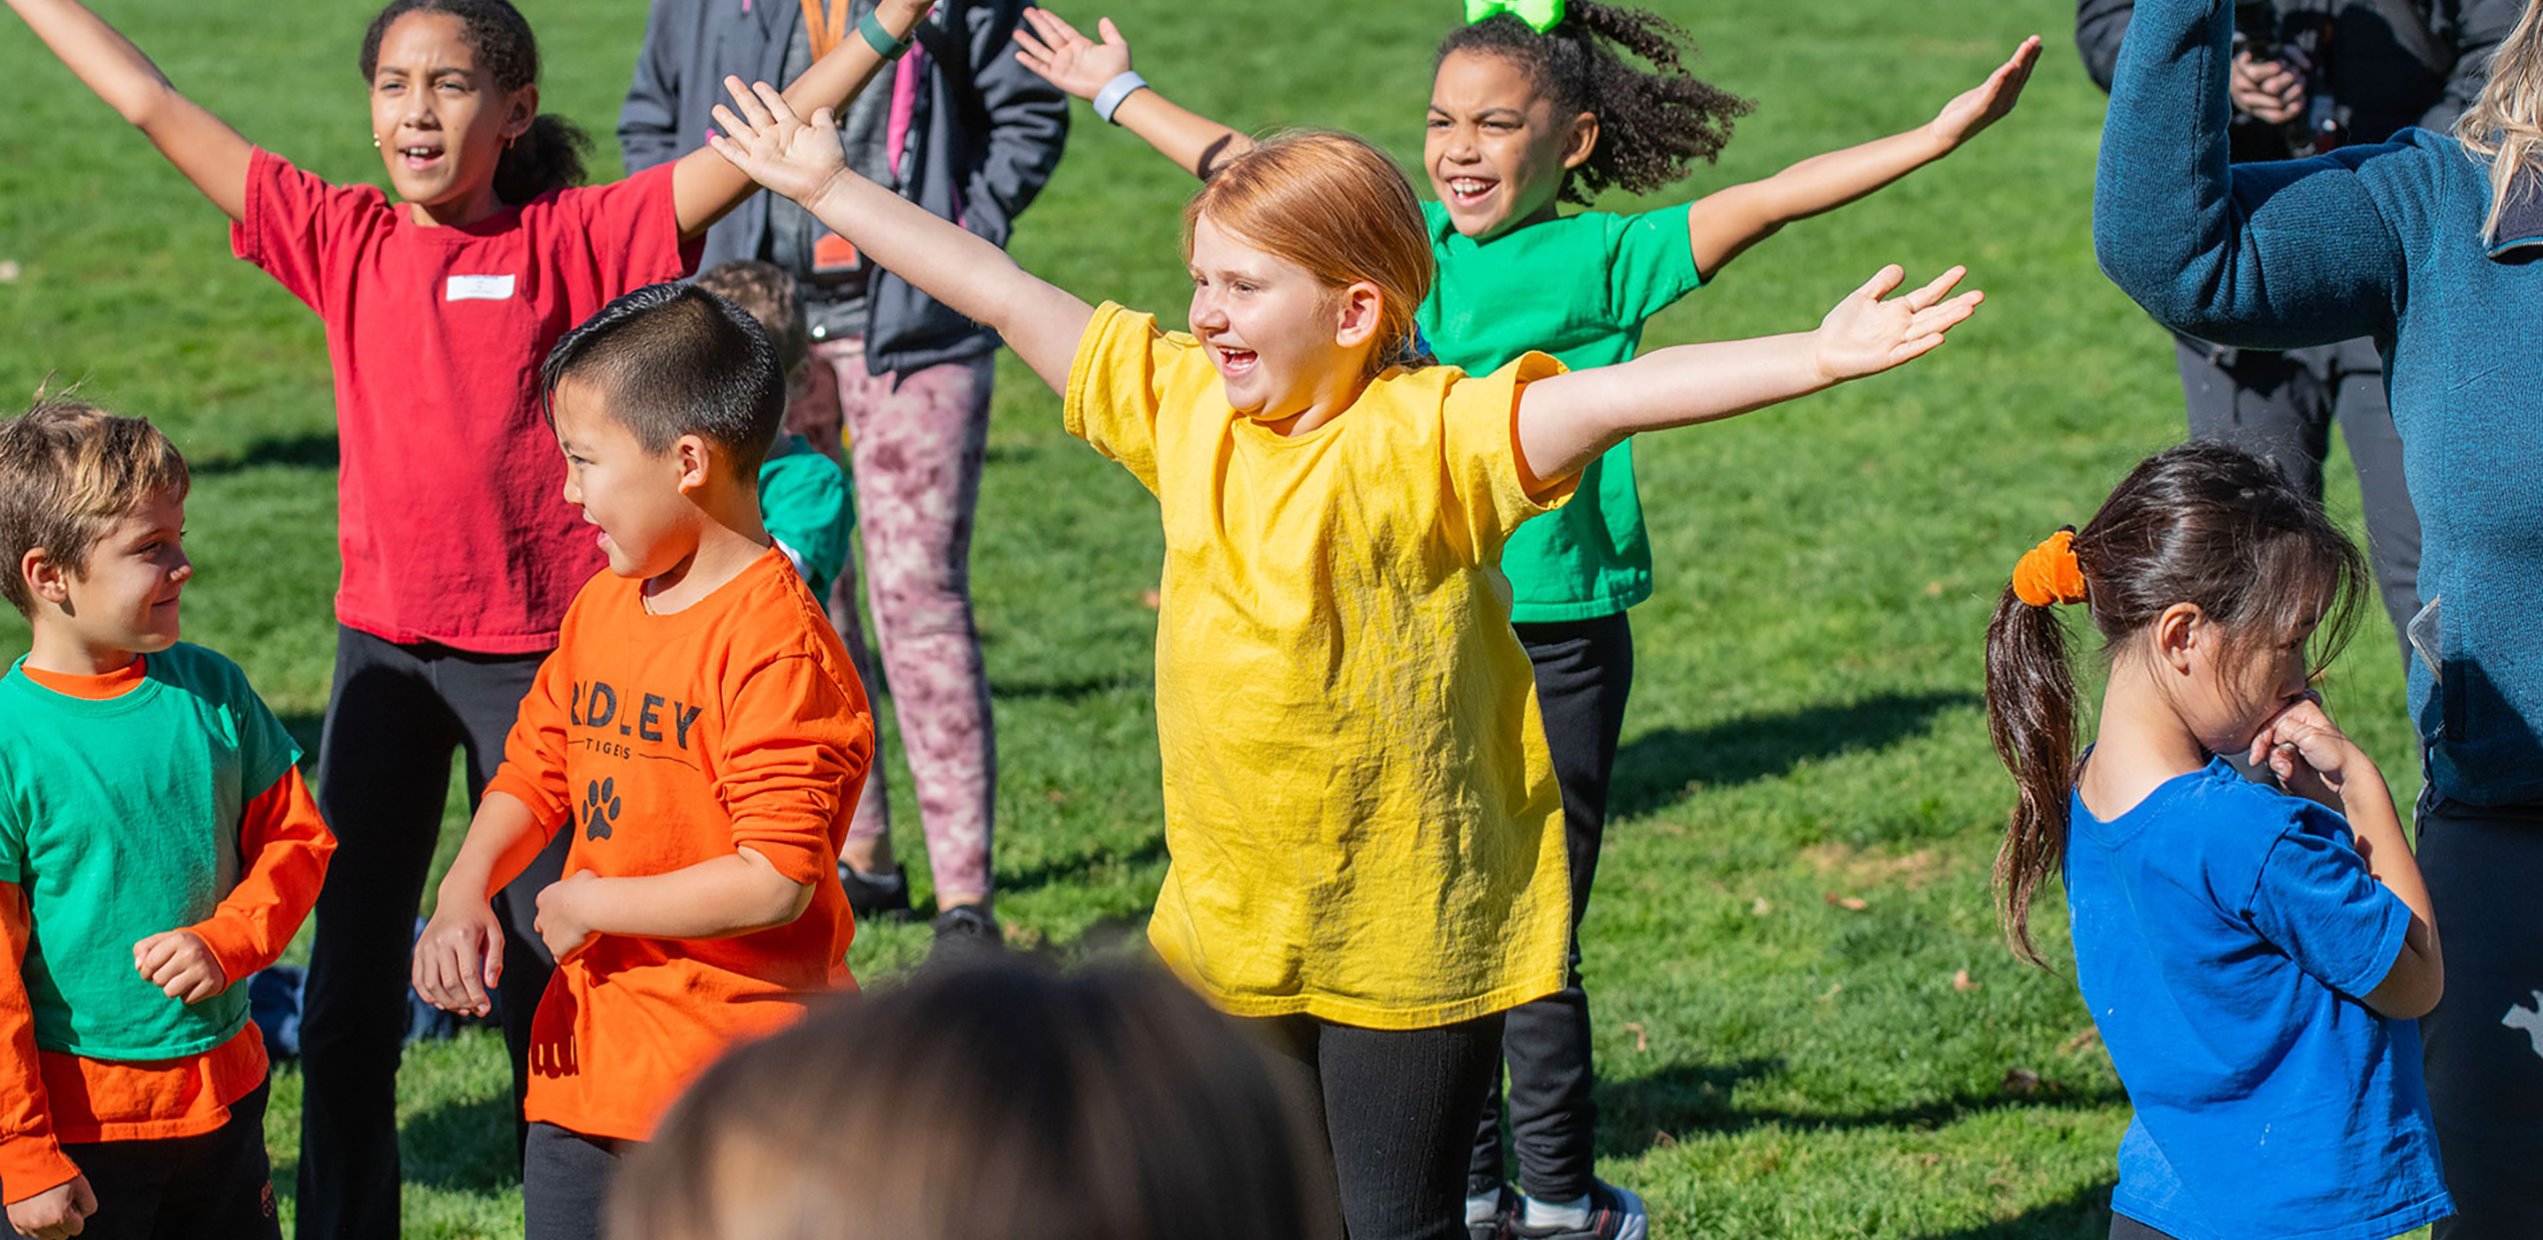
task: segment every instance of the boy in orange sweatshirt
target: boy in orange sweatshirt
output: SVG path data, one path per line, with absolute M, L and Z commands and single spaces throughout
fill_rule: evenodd
M 190 475 L 173 445 L 145 420 L 113 416 L 79 401 L 45 400 L 0 428 L 0 591 L 31 622 L 31 649 L 0 680 L 0 1193 L 11 1229 L 34 1240 L 165 1235 L 274 1240 L 279 1234 L 263 1134 L 268 1062 L 241 980 L 276 960 L 315 902 L 334 844 L 295 765 L 301 751 L 229 659 L 178 640 L 180 595 L 193 570 L 180 545 Z
M 852 984 L 843 961 L 854 927 L 833 866 L 874 748 L 869 706 L 834 629 L 761 523 L 755 480 L 784 410 L 784 381 L 769 337 L 738 308 L 694 288 L 659 284 L 620 297 L 562 339 L 541 369 L 550 417 L 568 464 L 564 500 L 581 508 L 610 564 L 571 603 L 556 652 L 543 664 L 413 957 L 413 985 L 428 1002 L 482 1015 L 500 974 L 502 938 L 488 899 L 522 870 L 558 829 L 572 831 L 563 879 L 538 895 L 539 931 L 559 962 L 534 1020 L 524 1190 L 527 1240 L 595 1239 L 610 1175 L 627 1143 L 643 1141 L 684 1086 L 732 1043 L 792 1024 L 822 992 Z

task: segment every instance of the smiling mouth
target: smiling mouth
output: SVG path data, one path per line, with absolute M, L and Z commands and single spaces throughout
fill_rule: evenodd
M 412 144 L 396 147 L 396 153 L 405 168 L 416 171 L 428 169 L 440 162 L 444 154 L 444 148 L 438 145 Z
M 1500 184 L 1497 180 L 1467 176 L 1444 177 L 1443 183 L 1449 191 L 1452 206 L 1471 207 L 1478 205 L 1490 196 Z
M 1233 377 L 1250 372 L 1258 362 L 1258 355 L 1255 351 L 1221 346 L 1212 346 L 1218 358 L 1223 375 Z

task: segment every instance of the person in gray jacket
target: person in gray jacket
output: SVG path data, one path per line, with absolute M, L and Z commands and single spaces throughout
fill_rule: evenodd
M 2237 4 L 2230 147 L 2235 162 L 2285 160 L 2352 144 L 2379 144 L 2412 125 L 2443 133 L 2481 91 L 2490 55 L 2523 10 L 2523 0 L 2249 0 Z M 2405 487 L 2380 354 L 2364 339 L 2280 353 L 2229 348 L 2176 334 L 2176 352 L 2192 437 L 2223 440 L 2262 456 L 2319 499 L 2331 423 L 2339 423 L 2358 472 L 2377 587 L 2408 658 L 2408 624 L 2419 609 L 2420 524 Z M 2136 0 L 2078 0 L 2076 26 L 2078 48 L 2091 79 L 2107 92 Z
M 938 947 L 995 946 L 990 857 L 995 755 L 988 691 L 970 602 L 967 564 L 985 446 L 996 336 L 871 263 L 795 205 L 763 191 L 745 202 L 708 232 L 701 270 L 738 258 L 770 261 L 796 276 L 812 339 L 811 382 L 789 411 L 788 427 L 852 466 L 877 644 L 911 765 L 936 894 Z M 1014 61 L 1010 40 L 1024 7 L 1020 0 L 943 0 L 913 34 L 910 47 L 839 118 L 849 166 L 934 213 L 1000 245 L 1055 168 L 1066 136 L 1068 97 Z M 875 0 L 655 0 L 617 133 L 631 172 L 703 147 L 727 74 L 749 81 L 784 81 L 842 39 L 890 40 L 868 22 Z M 883 767 L 878 763 L 858 807 L 839 871 L 860 917 L 908 910 L 908 886 L 892 855 Z M 834 586 L 829 607 L 863 680 L 876 685 L 857 617 L 854 559 Z

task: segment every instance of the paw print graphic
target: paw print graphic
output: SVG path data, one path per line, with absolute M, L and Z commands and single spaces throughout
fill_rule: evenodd
M 606 839 L 611 837 L 613 824 L 622 811 L 622 802 L 614 792 L 614 778 L 589 783 L 582 811 L 587 839 Z

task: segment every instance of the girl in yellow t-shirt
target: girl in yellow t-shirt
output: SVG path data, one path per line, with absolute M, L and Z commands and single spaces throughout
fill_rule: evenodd
M 1634 433 L 1728 417 L 1901 364 L 1931 349 L 1978 305 L 1979 293 L 1950 296 L 1960 269 L 1893 299 L 1904 273 L 1891 266 L 1837 306 L 1815 332 L 1657 350 L 1627 364 L 1572 373 L 1540 353 L 1478 377 L 1419 358 L 1413 319 L 1434 273 L 1423 215 L 1407 182 L 1385 155 L 1351 137 L 1315 132 L 1267 142 L 1230 162 L 1185 209 L 1193 334 L 1161 332 L 1151 315 L 1087 303 L 1022 271 L 1004 252 L 847 171 L 826 112 L 799 119 L 773 90 L 729 80 L 736 106 L 717 109 L 716 149 L 922 291 L 991 326 L 1064 398 L 1068 429 L 1131 471 L 1159 500 L 1166 538 L 1156 687 L 1170 868 L 1149 931 L 1161 957 L 1226 1012 L 1253 1020 L 1296 1072 L 1332 1146 L 1342 1214 L 1354 1239 L 1461 1236 L 1466 1157 L 1506 1010 L 1563 984 L 1569 910 L 1560 810 L 1527 658 L 1512 632 L 1500 548 L 1519 523 L 1564 503 L 1581 468 Z

